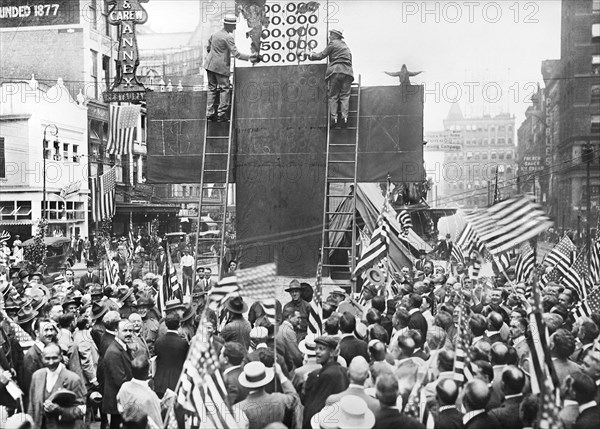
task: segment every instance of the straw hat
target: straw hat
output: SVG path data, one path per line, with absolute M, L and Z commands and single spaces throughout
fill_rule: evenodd
M 257 361 L 253 362 L 250 362 L 245 365 L 242 372 L 239 376 L 239 383 L 243 386 L 250 389 L 257 389 L 265 386 L 273 380 L 274 376 L 274 370 L 271 368 L 266 368 L 262 362 Z

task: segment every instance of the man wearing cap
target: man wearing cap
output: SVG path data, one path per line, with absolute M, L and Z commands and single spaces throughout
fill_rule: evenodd
M 300 319 L 296 328 L 295 329 L 298 343 L 306 336 L 308 328 L 308 316 L 310 312 L 310 304 L 302 299 L 301 296 L 302 286 L 298 280 L 295 279 L 290 282 L 289 287 L 284 290 L 290 294 L 292 300 L 283 306 L 283 313 L 288 309 L 299 312 Z
M 136 302 L 133 288 L 126 286 L 118 286 L 117 293 L 116 297 L 118 302 L 121 306 L 119 310 L 121 317 L 125 319 L 129 317 L 129 315 L 136 311 Z
M 311 429 L 310 419 L 325 406 L 326 400 L 329 396 L 343 391 L 348 388 L 349 382 L 345 369 L 340 366 L 336 359 L 336 350 L 338 343 L 337 339 L 329 336 L 322 336 L 315 339 L 316 347 L 316 362 L 322 365 L 322 369 L 314 371 L 309 374 L 305 384 L 304 394 L 302 398 L 304 406 L 303 429 Z
M 232 33 L 236 28 L 237 19 L 235 15 L 227 15 L 223 18 L 224 28 L 214 33 L 210 38 L 207 45 L 207 55 L 205 59 L 204 66 L 207 72 L 208 80 L 207 119 L 212 121 L 227 122 L 230 105 L 230 84 L 229 80 L 231 65 L 231 56 L 240 60 L 256 62 L 258 58 L 257 54 L 247 55 L 239 52 L 235 44 L 235 40 Z M 218 93 L 219 97 L 219 103 L 215 112 L 215 105 Z
M 79 291 L 82 293 L 86 293 L 87 291 L 88 284 L 92 283 L 95 284 L 100 284 L 100 279 L 98 275 L 94 273 L 94 264 L 92 261 L 88 261 L 86 265 L 87 265 L 87 273 L 80 277 L 79 282 Z
M 82 380 L 77 374 L 67 369 L 61 362 L 62 358 L 59 346 L 50 342 L 44 347 L 43 354 L 44 368 L 39 369 L 33 374 L 29 391 L 29 398 L 28 413 L 34 420 L 34 428 L 45 428 L 52 429 L 82 427 L 85 413 L 86 391 Z
M 142 317 L 142 323 L 140 335 L 145 341 L 151 356 L 155 356 L 154 347 L 155 342 L 158 337 L 159 326 L 159 322 L 155 319 L 149 316 L 149 310 L 154 307 L 154 301 L 150 296 L 143 294 L 136 300 L 136 312 Z
M 334 127 L 338 125 L 338 102 L 341 106 L 341 126 L 345 128 L 347 125 L 349 109 L 349 102 L 351 91 L 351 83 L 354 81 L 352 63 L 352 55 L 350 50 L 344 41 L 343 30 L 334 28 L 329 31 L 329 43 L 323 52 L 317 53 L 308 53 L 308 60 L 318 61 L 329 57 L 329 63 L 326 72 L 325 80 L 329 83 L 329 107 L 331 126 Z
M 282 422 L 287 423 L 287 427 L 292 427 L 291 423 L 294 421 L 293 414 L 298 409 L 299 398 L 291 382 L 284 374 L 279 364 L 274 362 L 274 368 L 268 368 L 261 362 L 248 362 L 239 376 L 239 383 L 249 390 L 248 397 L 234 406 L 233 413 L 237 421 L 244 422 L 244 416 L 249 422 L 249 429 L 261 429 L 273 422 Z M 266 393 L 265 387 L 272 382 L 276 374 L 281 384 L 283 392 Z M 243 411 L 245 416 L 241 415 Z

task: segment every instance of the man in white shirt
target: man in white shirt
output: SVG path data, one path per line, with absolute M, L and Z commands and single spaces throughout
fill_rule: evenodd
M 183 250 L 184 256 L 181 258 L 180 265 L 182 269 L 182 286 L 184 295 L 191 291 L 193 288 L 193 271 L 194 259 L 189 250 L 187 249 Z

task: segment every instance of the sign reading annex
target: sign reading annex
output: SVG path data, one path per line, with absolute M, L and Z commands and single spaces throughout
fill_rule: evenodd
M 147 21 L 148 17 L 147 13 L 140 3 L 145 3 L 149 0 L 115 0 L 112 6 L 108 13 L 108 20 L 111 25 L 118 26 L 118 53 L 116 63 L 116 74 L 115 81 L 111 89 L 103 94 L 104 102 L 138 102 L 145 101 L 146 97 L 146 90 L 143 84 L 139 82 L 136 75 L 136 71 L 139 64 L 139 57 L 137 41 L 135 31 L 136 24 L 143 24 Z
M 79 2 L 71 0 L 0 0 L 0 28 L 27 27 L 36 26 L 59 25 L 72 25 L 80 23 L 80 17 Z

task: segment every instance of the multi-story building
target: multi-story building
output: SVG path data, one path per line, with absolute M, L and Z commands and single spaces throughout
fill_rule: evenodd
M 590 197 L 591 207 L 595 209 L 600 205 L 600 100 L 600 0 L 563 0 L 561 14 L 561 56 L 560 60 L 550 64 L 545 63 L 543 67 L 545 83 L 546 108 L 550 115 L 546 132 L 552 147 L 553 161 L 551 166 L 552 213 L 556 218 L 561 219 L 568 228 L 575 228 L 580 220 L 584 226 L 587 220 L 594 227 L 598 217 L 592 214 L 588 220 L 587 203 Z M 587 163 L 582 158 L 582 152 L 589 144 L 593 152 L 593 158 L 590 164 L 590 187 L 587 182 Z
M 0 44 L 2 51 L 0 66 L 3 82 L 22 81 L 34 74 L 40 84 L 51 84 L 61 77 L 72 98 L 81 99 L 87 108 L 87 118 L 81 126 L 86 129 L 89 157 L 85 160 L 90 177 L 101 174 L 113 166 L 117 167 L 117 190 L 116 215 L 113 219 L 113 232 L 123 235 L 129 228 L 130 223 L 145 225 L 157 216 L 164 226 L 177 210 L 169 206 L 153 203 L 152 188 L 143 184 L 146 152 L 145 108 L 140 118 L 132 155 L 115 156 L 107 154 L 106 147 L 108 141 L 109 123 L 108 105 L 102 101 L 102 93 L 110 88 L 114 76 L 118 45 L 115 26 L 108 23 L 108 0 L 40 0 L 34 5 L 24 5 L 18 0 L 4 0 L 3 6 L 10 6 L 0 23 Z
M 428 179 L 431 179 L 432 187 L 427 196 L 427 201 L 430 206 L 434 207 L 438 207 L 438 201 L 443 200 L 445 195 L 449 194 L 448 183 L 444 180 L 443 173 L 446 162 L 454 152 L 462 152 L 462 140 L 460 131 L 440 131 L 426 132 L 424 136 L 425 143 L 423 152 L 426 175 Z M 441 204 L 446 206 L 449 204 Z
M 13 237 L 17 234 L 26 239 L 35 234 L 38 220 L 44 218 L 48 220 L 48 235 L 67 237 L 78 235 L 87 236 L 88 226 L 87 113 L 82 97 L 77 101 L 73 99 L 60 78 L 52 87 L 32 80 L 4 83 L 0 87 L 0 180 L 0 229 L 9 232 Z
M 496 115 L 470 118 L 464 116 L 458 104 L 454 103 L 451 107 L 448 115 L 444 122 L 444 130 L 460 137 L 454 140 L 456 144 L 462 145 L 462 150 L 446 153 L 444 165 L 441 174 L 445 185 L 443 189 L 443 198 L 439 199 L 440 205 L 450 205 L 468 208 L 475 207 L 484 207 L 492 203 L 491 195 L 498 182 L 499 197 L 503 199 L 515 193 L 515 182 L 516 168 L 514 134 L 514 116 L 507 113 Z

